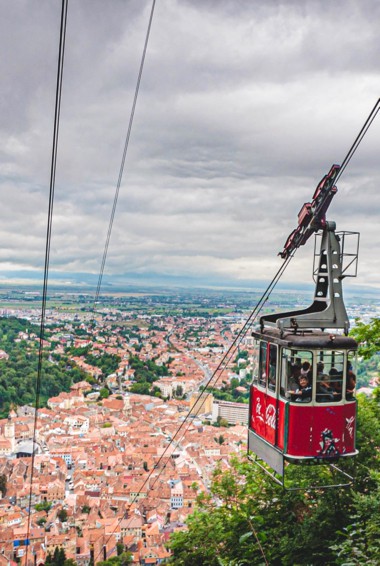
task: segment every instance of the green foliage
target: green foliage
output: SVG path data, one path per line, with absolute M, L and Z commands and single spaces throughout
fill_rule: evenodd
M 130 367 L 135 370 L 134 379 L 135 381 L 130 388 L 130 391 L 134 393 L 155 396 L 157 392 L 157 388 L 155 388 L 154 384 L 160 377 L 169 375 L 169 368 L 164 364 L 160 366 L 156 364 L 153 360 L 142 360 L 136 355 L 131 355 L 129 359 Z
M 182 397 L 184 393 L 183 388 L 181 385 L 178 385 L 175 390 L 174 393 L 175 396 L 178 397 Z
M 105 387 L 99 390 L 101 391 L 99 393 L 100 399 L 104 399 L 109 397 L 110 392 L 109 392 L 108 388 Z
M 89 345 L 85 347 L 70 347 L 67 349 L 67 353 L 71 356 L 73 357 L 77 357 L 86 356 L 89 352 L 91 348 L 91 346 Z
M 56 546 L 53 556 L 49 552 L 46 558 L 45 563 L 46 565 L 57 566 L 68 566 L 70 565 L 65 565 L 67 564 L 65 563 L 70 561 L 66 561 L 66 557 L 65 552 L 63 548 L 60 549 Z
M 97 562 L 97 566 L 127 566 L 131 564 L 132 564 L 132 554 L 128 552 L 122 552 L 121 554 L 115 557 L 109 558 L 108 560 L 104 561 Z
M 48 512 L 51 508 L 52 507 L 52 503 L 47 501 L 45 501 L 35 505 L 35 510 L 38 511 L 44 511 Z
M 66 510 L 65 509 L 61 509 L 57 514 L 57 516 L 61 522 L 66 522 L 67 520 L 68 515 Z
M 124 552 L 125 548 L 124 544 L 120 542 L 119 542 L 116 544 L 117 554 L 119 556 Z
M 239 351 L 235 359 L 235 363 L 237 363 L 239 359 L 243 359 L 248 360 L 249 356 L 249 354 L 247 350 L 241 350 L 243 351 Z
M 135 383 L 128 389 L 132 392 L 138 394 L 144 395 L 148 395 L 151 393 L 151 389 L 149 384 L 145 382 L 141 382 L 143 383 Z
M 229 425 L 228 421 L 224 418 L 219 416 L 217 418 L 217 423 L 216 423 L 218 427 L 223 427 L 227 428 Z
M 358 401 L 358 447 L 360 451 L 355 463 L 351 460 L 340 462 L 347 472 L 352 472 L 356 467 L 356 480 L 352 488 L 342 488 L 288 491 L 273 482 L 262 470 L 245 459 L 233 460 L 229 471 L 223 473 L 216 469 L 209 493 L 198 495 L 196 512 L 187 519 L 188 531 L 174 533 L 169 541 L 173 554 L 171 563 L 180 566 L 191 566 L 198 563 L 206 566 L 267 564 L 283 566 L 324 564 L 339 565 L 370 564 L 375 566 L 380 563 L 380 475 L 379 471 L 380 421 L 380 390 L 370 399 L 360 395 Z M 302 486 L 302 477 L 309 473 L 308 487 L 318 482 L 325 483 L 331 472 L 324 466 L 308 467 L 288 466 L 289 486 Z
M 96 356 L 90 353 L 86 354 L 86 363 L 99 368 L 102 370 L 103 375 L 107 376 L 115 372 L 117 369 L 121 360 L 119 356 L 113 354 L 103 353 L 99 356 Z
M 350 524 L 341 531 L 341 538 L 338 543 L 332 546 L 332 550 L 336 552 L 336 564 L 341 565 L 353 564 L 357 565 L 366 564 L 371 564 L 375 565 L 380 564 L 380 485 L 379 478 L 376 479 L 377 489 L 372 493 L 363 494 L 361 493 L 353 495 L 354 507 L 355 511 L 350 516 Z
M 27 321 L 15 318 L 0 318 L 0 348 L 8 354 L 10 358 L 0 360 L 0 417 L 7 417 L 11 403 L 19 405 L 35 404 L 36 396 L 36 387 L 38 367 L 38 353 L 39 343 L 38 339 L 17 342 L 20 332 L 28 332 L 29 335 L 34 334 L 38 337 L 40 332 L 39 328 L 32 325 Z M 81 381 L 85 374 L 77 368 L 67 367 L 67 363 L 62 358 L 57 364 L 49 361 L 47 352 L 43 352 L 41 374 L 40 400 L 39 405 L 44 406 L 48 398 L 58 395 L 61 391 L 68 391 L 73 382 Z
M 1 476 L 0 474 L 0 492 L 2 493 L 2 497 L 5 497 L 7 490 L 7 479 L 6 475 L 2 474 Z
M 230 383 L 223 382 L 224 386 L 219 389 L 213 388 L 206 388 L 216 399 L 232 402 L 247 403 L 249 402 L 249 388 L 247 388 L 245 393 L 240 392 L 236 390 L 237 387 L 246 385 L 247 380 L 243 380 L 240 382 L 238 378 L 232 378 Z M 248 382 L 250 382 L 251 376 L 248 377 Z
M 359 354 L 367 359 L 380 352 L 380 318 L 373 318 L 369 324 L 366 324 L 356 319 L 356 326 L 351 330 L 350 334 L 359 344 Z

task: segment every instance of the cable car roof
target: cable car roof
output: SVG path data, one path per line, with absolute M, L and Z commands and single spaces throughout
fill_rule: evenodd
M 282 331 L 277 328 L 265 328 L 262 332 L 258 331 L 253 331 L 252 336 L 256 338 L 275 343 L 281 346 L 292 348 L 303 349 L 310 348 L 314 349 L 345 350 L 357 350 L 357 343 L 353 338 L 341 335 L 316 330 L 293 332 L 295 331 Z

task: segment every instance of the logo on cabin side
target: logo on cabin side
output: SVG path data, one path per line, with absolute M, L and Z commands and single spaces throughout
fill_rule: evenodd
M 260 400 L 260 398 L 257 398 L 256 403 L 256 418 L 262 422 L 264 422 L 264 418 L 262 412 L 262 406 Z
M 265 420 L 266 424 L 275 430 L 276 426 L 276 410 L 274 405 L 270 404 L 271 405 L 268 405 L 266 409 Z
M 335 443 L 340 441 L 338 440 L 340 439 L 334 438 L 332 430 L 326 428 L 326 429 L 322 431 L 320 444 L 321 448 L 319 455 L 322 456 L 332 457 L 341 455 Z
M 346 430 L 347 430 L 349 434 L 351 439 L 353 438 L 354 428 L 355 417 L 353 416 L 349 418 L 346 418 Z

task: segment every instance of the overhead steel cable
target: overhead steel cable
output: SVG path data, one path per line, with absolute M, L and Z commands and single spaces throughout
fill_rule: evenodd
M 336 181 L 337 182 L 343 173 L 360 144 L 377 115 L 380 109 L 380 98 L 379 98 L 370 113 L 368 117 L 356 138 L 343 161 L 341 165 L 341 168 L 337 176 Z
M 107 234 L 98 280 L 95 296 L 93 309 L 94 311 L 99 298 L 108 251 L 112 230 L 116 210 L 125 164 L 125 162 L 130 140 L 133 122 L 141 81 L 150 33 L 154 12 L 156 0 L 153 0 L 143 50 L 134 96 L 124 147 L 122 157 L 114 198 L 109 224 Z
M 204 403 L 200 403 L 201 397 L 210 385 L 216 375 L 220 370 L 220 374 L 215 381 L 214 385 L 216 384 L 237 349 L 237 346 L 256 320 L 264 305 L 295 254 L 297 248 L 285 259 L 265 291 L 259 300 L 245 323 L 232 343 L 206 384 L 203 391 L 199 394 L 193 406 L 199 406 L 194 415 L 198 415 Z M 369 116 L 343 161 L 339 176 L 342 174 L 365 135 L 377 114 L 380 108 L 380 99 L 379 99 Z M 155 465 L 148 475 L 129 505 L 130 508 L 133 505 L 155 471 L 159 466 L 171 446 L 190 417 L 190 411 L 179 427 Z M 115 528 L 104 543 L 106 545 L 115 532 L 122 520 L 126 519 L 127 511 L 119 520 Z M 162 473 L 165 469 L 169 459 L 167 457 L 167 461 L 158 473 L 150 487 L 152 489 Z M 266 564 L 268 563 L 266 559 L 264 551 L 255 532 L 254 533 L 261 553 Z M 176 444 L 177 447 L 189 428 L 189 424 Z
M 289 256 L 283 263 L 259 300 L 242 328 L 232 343 L 216 369 L 211 376 L 205 386 L 203 391 L 199 395 L 196 400 L 194 406 L 196 406 L 207 388 L 218 372 L 222 369 L 221 373 L 216 379 L 215 383 L 218 381 L 228 363 L 236 350 L 237 345 L 245 335 L 256 319 L 265 303 L 268 299 L 276 284 L 282 275 L 293 256 Z M 147 477 L 142 484 L 137 493 L 133 498 L 129 505 L 130 508 L 136 501 L 141 492 L 147 484 L 154 472 L 158 469 L 158 473 L 150 487 L 152 489 L 166 467 L 169 457 L 163 467 L 159 471 L 159 466 L 167 453 L 169 449 L 190 417 L 190 411 L 179 427 L 155 465 L 149 473 Z M 105 542 L 106 545 L 122 521 L 127 518 L 127 510 L 119 520 L 113 531 Z M 190 425 L 188 425 L 181 437 L 177 442 L 176 448 L 186 433 Z M 201 402 L 195 414 L 197 416 L 202 408 L 203 404 Z M 228 359 L 222 370 L 223 363 Z M 99 552 L 96 558 L 100 556 Z
M 214 384 L 215 386 L 234 355 L 241 341 L 255 322 L 265 303 L 269 298 L 274 288 L 290 262 L 293 256 L 291 254 L 282 264 L 276 274 L 259 300 L 245 323 L 231 344 L 204 387 L 203 391 L 198 396 L 195 401 L 194 406 L 199 406 L 195 412 L 195 416 L 197 416 L 203 407 L 204 401 L 200 402 L 208 387 L 210 387 L 213 380 L 216 377 Z M 176 438 L 187 421 L 190 417 L 190 411 L 177 430 L 170 443 L 161 456 L 156 466 L 158 466 L 168 450 L 171 444 Z M 180 440 L 183 438 L 189 427 L 189 425 L 185 430 Z M 153 488 L 159 476 L 153 481 Z
M 35 454 L 34 449 L 37 438 L 37 424 L 40 399 L 44 338 L 48 280 L 52 226 L 56 170 L 59 130 L 63 75 L 65 44 L 67 21 L 68 0 L 62 0 L 60 31 L 57 75 L 55 105 L 53 136 L 49 191 L 49 197 L 46 240 L 42 299 L 39 344 L 38 364 L 35 388 L 36 392 L 35 397 L 35 410 L 33 428 L 33 437 L 30 480 L 29 503 L 27 526 L 27 533 L 26 540 L 30 541 L 31 514 L 33 487 Z M 26 565 L 27 563 L 29 545 L 27 543 L 26 550 Z

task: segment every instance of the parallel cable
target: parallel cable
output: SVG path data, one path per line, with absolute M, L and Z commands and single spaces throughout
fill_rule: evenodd
M 43 357 L 43 346 L 45 331 L 45 323 L 49 266 L 53 213 L 55 184 L 59 130 L 61 101 L 63 78 L 63 72 L 65 45 L 67 18 L 68 0 L 62 0 L 58 63 L 56 90 L 55 108 L 52 151 L 50 176 L 49 199 L 45 254 L 43 286 L 39 343 L 38 367 L 35 387 L 36 391 L 35 402 L 35 410 L 33 430 L 32 452 L 30 480 L 29 504 L 26 538 L 28 542 L 30 537 L 31 517 L 35 455 L 34 450 L 37 438 L 37 428 L 38 412 L 40 401 L 41 381 Z M 26 547 L 26 565 L 28 562 L 28 557 L 29 541 Z
M 140 87 L 141 80 L 150 33 L 152 23 L 156 0 L 153 0 L 150 15 L 143 51 L 136 85 L 132 107 L 122 157 L 113 203 L 108 229 L 98 280 L 93 309 L 94 310 L 99 298 L 108 251 L 112 230 L 116 210 L 120 188 L 124 170 L 125 162 L 131 134 L 133 121 Z
M 217 376 L 213 386 L 215 386 L 234 355 L 241 341 L 255 322 L 265 303 L 269 298 L 271 293 L 287 267 L 291 260 L 294 256 L 292 255 L 285 259 L 265 291 L 262 295 L 245 323 L 233 341 L 204 387 L 203 391 L 200 393 L 195 401 L 194 406 L 196 406 L 199 402 L 199 406 L 195 413 L 197 417 L 204 404 L 204 400 L 200 403 L 202 397 L 211 383 L 215 376 Z M 176 438 L 188 419 L 190 418 L 190 411 L 177 430 L 171 441 L 159 459 L 157 465 L 158 466 L 168 450 L 171 444 Z M 188 426 L 178 442 L 179 443 L 188 430 L 189 426 Z M 159 476 L 154 481 L 152 486 L 153 488 Z M 165 469 L 166 465 L 162 468 Z M 218 376 L 216 375 L 220 372 Z
M 280 267 L 243 326 L 209 379 L 193 405 L 197 406 L 202 397 L 219 371 L 220 373 L 213 385 L 217 383 L 227 366 L 241 341 L 256 320 L 264 305 L 295 254 L 296 250 L 292 254 L 286 258 Z M 342 165 L 336 180 L 341 176 L 360 144 L 378 113 L 380 109 L 380 98 L 371 112 L 362 128 L 343 161 Z M 190 417 L 190 410 L 189 412 L 179 427 L 155 465 L 148 475 L 129 505 L 129 509 L 134 504 L 141 492 L 147 484 L 154 472 L 159 466 L 169 449 Z M 127 510 L 119 520 L 113 531 L 105 542 L 103 548 L 108 542 L 113 535 L 120 524 L 129 515 Z M 167 466 L 169 459 L 167 458 L 166 462 L 158 473 L 150 487 L 152 489 Z M 268 564 L 262 545 L 260 543 L 256 532 L 254 530 L 254 535 L 258 544 L 261 553 L 266 564 Z M 177 448 L 189 428 L 189 423 L 176 444 Z M 195 412 L 195 416 L 198 415 L 205 401 L 203 401 Z M 98 286 L 98 290 L 100 289 L 101 277 Z
M 380 98 L 379 98 L 371 111 L 364 124 L 352 145 L 349 150 L 341 165 L 340 170 L 336 178 L 336 182 L 337 182 L 347 166 L 363 139 L 367 132 L 369 128 L 372 124 L 378 113 L 380 109 Z
M 236 350 L 237 346 L 253 324 L 280 278 L 293 257 L 293 255 L 286 258 L 259 300 L 245 323 L 231 344 L 226 353 L 209 379 L 204 388 L 195 401 L 194 406 L 196 406 L 209 386 L 211 382 L 219 371 L 221 371 L 214 384 L 215 385 L 220 378 L 225 368 L 228 364 Z M 155 465 L 149 473 L 130 503 L 129 508 L 135 503 L 139 495 L 147 484 L 156 469 L 158 469 L 167 452 L 190 417 L 190 410 L 189 412 L 179 427 Z M 121 516 L 114 529 L 104 544 L 106 546 L 109 541 L 122 521 L 127 518 L 128 510 Z M 165 469 L 170 458 L 167 458 L 166 462 L 158 473 L 150 487 L 152 489 Z M 189 428 L 190 422 L 175 445 L 177 447 Z M 198 415 L 204 403 L 204 400 L 199 406 L 195 414 Z M 101 555 L 99 551 L 96 559 Z

